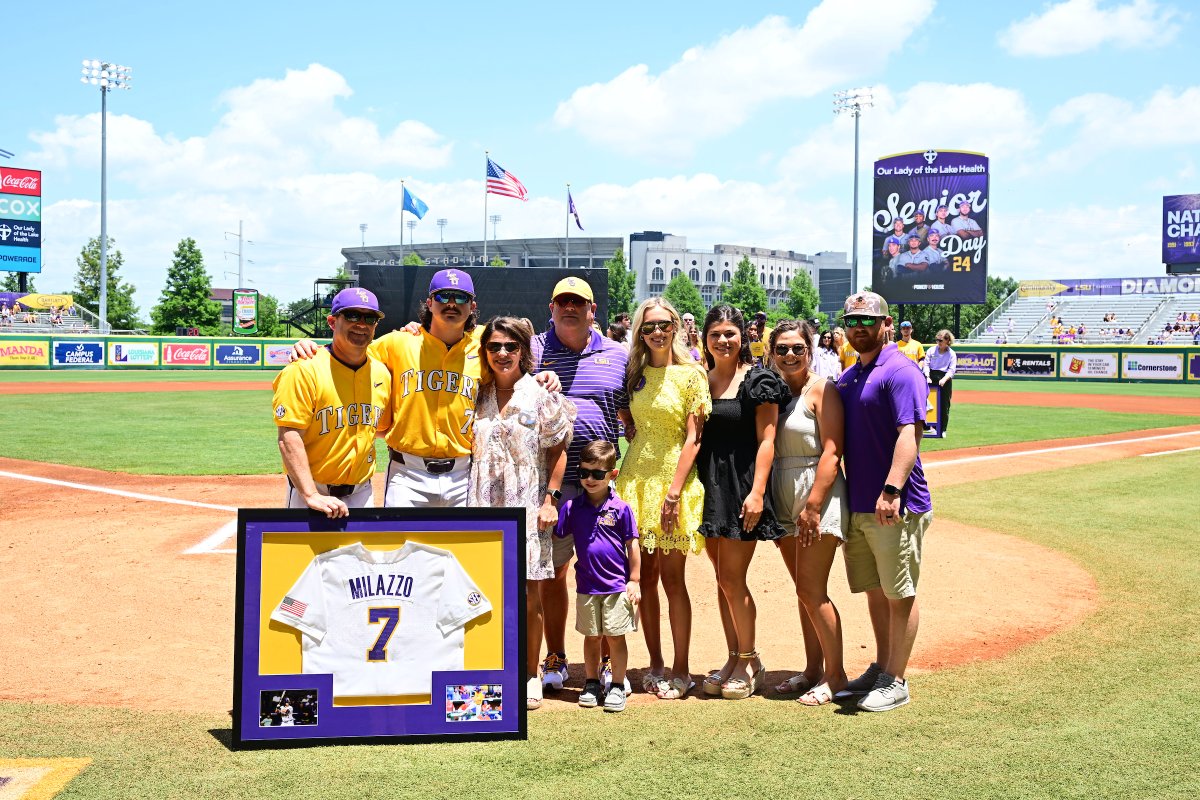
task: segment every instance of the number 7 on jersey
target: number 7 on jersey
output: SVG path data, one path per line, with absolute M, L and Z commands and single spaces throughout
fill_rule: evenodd
M 378 607 L 368 609 L 368 620 L 369 624 L 383 623 L 383 627 L 373 646 L 367 653 L 367 662 L 382 662 L 387 661 L 387 645 L 399 622 L 401 609 L 397 607 Z

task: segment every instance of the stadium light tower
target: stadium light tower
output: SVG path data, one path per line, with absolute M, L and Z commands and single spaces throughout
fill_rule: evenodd
M 361 235 L 361 239 L 362 247 L 366 248 L 365 247 L 365 233 L 368 228 L 368 223 L 361 223 L 359 226 Z
M 873 96 L 870 88 L 855 88 L 834 92 L 833 110 L 835 114 L 849 114 L 854 117 L 855 126 L 854 149 L 854 178 L 852 232 L 852 245 L 851 294 L 859 290 L 858 272 L 858 243 L 859 185 L 858 175 L 859 167 L 859 122 L 862 110 L 873 105 Z
M 489 219 L 493 226 L 493 243 L 496 239 L 496 231 L 498 223 L 502 220 L 502 216 L 499 214 L 494 214 L 489 216 Z
M 444 229 L 448 223 L 448 218 L 437 218 L 437 224 L 439 228 L 439 243 L 444 245 Z
M 107 310 L 107 233 L 106 168 L 106 125 L 107 93 L 115 89 L 129 90 L 131 86 L 131 67 L 94 60 L 83 60 L 81 83 L 99 86 L 102 100 L 101 153 L 101 227 L 100 248 L 99 311 L 101 333 L 108 333 Z

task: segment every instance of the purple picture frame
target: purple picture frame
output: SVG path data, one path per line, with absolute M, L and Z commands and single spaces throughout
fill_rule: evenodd
M 234 750 L 340 744 L 382 744 L 519 739 L 527 739 L 525 664 L 525 509 L 434 509 L 374 508 L 351 509 L 349 517 L 334 521 L 307 510 L 269 509 L 240 509 L 238 517 L 232 745 Z M 273 534 L 304 535 L 310 534 L 404 532 L 492 533 L 500 537 L 503 559 L 495 568 L 502 571 L 502 670 L 434 671 L 432 701 L 429 705 L 333 706 L 332 674 L 263 675 L 258 672 L 260 633 L 269 620 L 261 617 L 263 537 Z M 443 697 L 445 685 L 494 684 L 502 687 L 505 704 L 502 719 L 448 721 Z M 260 700 L 265 692 L 316 690 L 318 705 L 315 724 L 280 726 L 262 724 Z

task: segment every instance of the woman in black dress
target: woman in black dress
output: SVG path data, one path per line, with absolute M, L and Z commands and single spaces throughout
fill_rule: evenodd
M 764 668 L 755 648 L 755 604 L 747 585 L 746 576 L 757 542 L 780 539 L 786 531 L 776 518 L 768 490 L 779 410 L 791 397 L 787 386 L 774 372 L 752 364 L 744 318 L 738 310 L 722 303 L 709 311 L 704 324 L 704 344 L 713 408 L 706 425 L 697 462 L 700 479 L 706 491 L 701 532 L 706 538 L 706 551 L 716 570 L 720 615 L 730 656 L 723 667 L 708 674 L 703 685 L 705 694 L 743 700 L 763 687 Z

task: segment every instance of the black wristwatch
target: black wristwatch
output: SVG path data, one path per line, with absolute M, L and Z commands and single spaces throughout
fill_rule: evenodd
M 883 488 L 883 494 L 891 496 L 899 496 L 901 493 L 901 489 L 893 485 L 889 484 L 885 484 Z
M 545 493 L 549 495 L 556 501 L 561 500 L 563 495 L 562 491 L 557 489 L 552 490 L 548 489 Z

